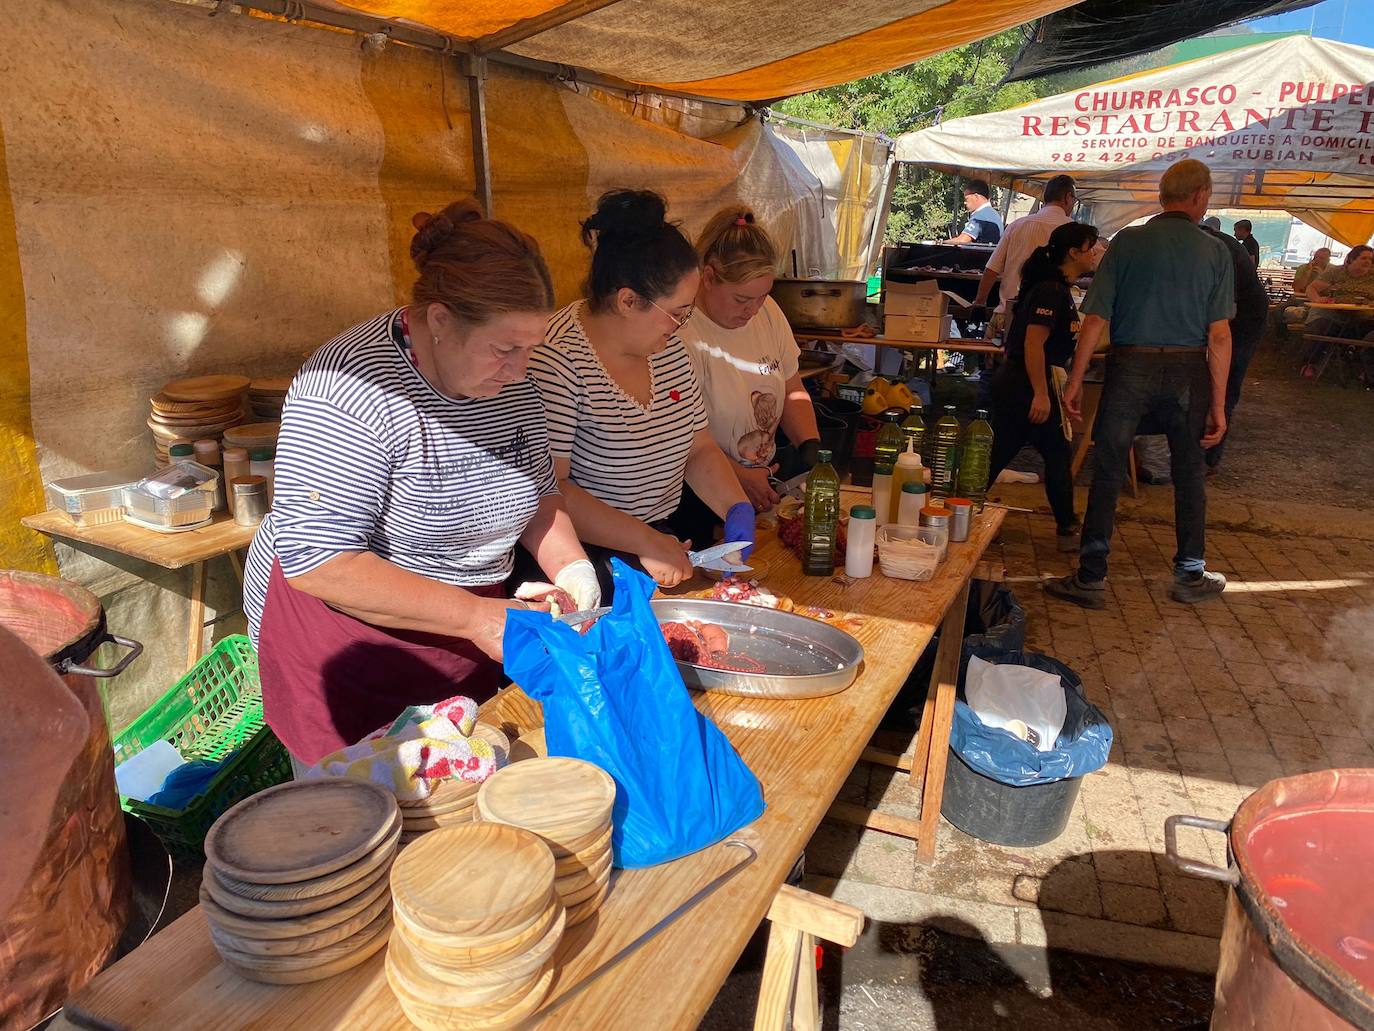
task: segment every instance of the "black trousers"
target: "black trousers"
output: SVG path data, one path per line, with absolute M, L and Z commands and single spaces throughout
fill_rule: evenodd
M 1050 391 L 1051 410 L 1048 419 L 1039 425 L 1029 422 L 1029 410 L 1034 394 L 1034 389 L 1025 370 L 1024 363 L 1013 360 L 1000 365 L 991 382 L 990 391 L 992 405 L 991 418 L 994 436 L 989 475 L 990 486 L 1024 446 L 1033 446 L 1043 458 L 1045 465 L 1045 491 L 1058 527 L 1063 532 L 1076 526 L 1071 469 L 1072 449 L 1062 430 L 1059 400 L 1054 391 Z
M 1230 421 L 1241 397 L 1243 381 L 1265 329 L 1265 323 L 1261 321 L 1257 323 L 1232 323 L 1232 350 L 1225 401 L 1225 413 L 1228 425 L 1227 435 L 1220 442 L 1206 451 L 1206 464 L 1213 469 L 1220 464 L 1230 433 Z

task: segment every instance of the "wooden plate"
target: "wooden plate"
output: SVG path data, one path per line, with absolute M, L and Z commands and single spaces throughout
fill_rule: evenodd
M 397 920 L 397 930 L 404 934 L 411 949 L 417 956 L 456 971 L 479 969 L 498 964 L 523 954 L 535 943 L 540 942 L 556 922 L 561 924 L 565 908 L 559 903 L 554 902 L 526 928 L 494 944 L 473 948 L 456 948 L 445 945 L 440 937 L 415 938 L 403 921 Z
M 237 402 L 209 405 L 171 403 L 179 406 L 175 408 L 163 408 L 154 397 L 150 403 L 150 417 L 156 421 L 164 423 L 211 422 L 239 415 L 242 409 Z
M 387 864 L 362 880 L 349 884 L 323 895 L 301 899 L 279 900 L 260 900 L 240 897 L 220 882 L 214 868 L 207 863 L 204 870 L 202 883 L 210 896 L 220 907 L 252 919 L 275 920 L 306 916 L 340 906 L 379 883 L 388 880 L 391 864 Z
M 359 965 L 385 947 L 390 936 L 385 926 L 382 931 L 374 935 L 372 939 L 350 955 L 343 956 L 323 965 L 304 970 L 269 970 L 241 968 L 235 963 L 221 957 L 225 967 L 247 980 L 270 984 L 301 984 L 325 979 L 336 975 Z
M 417 922 L 401 907 L 396 908 L 394 914 L 397 925 L 405 928 L 408 938 L 412 942 L 421 941 L 428 947 L 455 954 L 475 954 L 490 955 L 482 950 L 490 949 L 495 950 L 501 945 L 509 945 L 513 939 L 520 935 L 526 935 L 525 942 L 537 940 L 537 934 L 531 929 L 541 922 L 547 923 L 551 913 L 561 906 L 551 883 L 547 896 L 539 910 L 511 927 L 476 935 L 455 934 L 434 930 Z
M 500 961 L 477 966 L 459 967 L 427 957 L 399 927 L 392 937 L 390 948 L 400 948 L 404 953 L 402 966 L 414 970 L 425 977 L 462 990 L 504 986 L 532 980 L 553 956 L 563 936 L 566 911 L 561 911 L 543 935 L 525 950 Z
M 290 782 L 271 787 L 236 804 L 215 822 L 205 840 L 206 863 L 237 880 L 261 884 L 280 884 L 307 880 L 339 870 L 361 859 L 399 828 L 400 816 L 393 793 L 377 785 L 345 777 Z
M 537 836 L 514 827 L 489 823 L 474 823 L 432 831 L 403 850 L 390 871 L 395 906 L 421 928 L 461 935 L 481 935 L 516 928 L 533 919 L 547 907 L 554 874 L 553 855 Z
M 498 771 L 483 784 L 478 794 L 478 809 L 483 819 L 525 828 L 534 831 L 551 843 L 566 848 L 609 822 L 615 798 L 615 781 L 597 766 L 581 760 L 558 757 L 516 763 Z
M 212 932 L 212 939 L 222 958 L 231 963 L 237 968 L 266 971 L 305 971 L 346 957 L 369 944 L 378 933 L 389 934 L 392 928 L 392 917 L 389 911 L 383 910 L 368 924 L 350 936 L 315 950 L 293 954 L 266 955 L 239 951 L 229 947 Z
M 560 892 L 560 900 L 566 908 L 574 909 L 580 904 L 601 893 L 608 883 L 610 876 L 610 870 L 608 869 L 597 879 L 566 893 Z
M 510 764 L 511 741 L 498 728 L 482 723 L 475 723 L 472 736 L 480 739 L 491 745 L 496 755 L 496 762 L 498 769 Z
M 239 880 L 216 869 L 215 874 L 216 882 L 241 898 L 265 901 L 285 901 L 311 898 L 329 894 L 345 887 L 362 881 L 381 867 L 393 861 L 401 830 L 398 826 L 396 832 L 355 863 L 329 874 L 303 881 L 286 884 L 263 885 Z
M 379 915 L 390 911 L 392 904 L 389 891 L 378 894 L 371 904 L 355 915 L 332 926 L 313 933 L 288 938 L 274 939 L 257 938 L 234 933 L 219 925 L 206 914 L 210 927 L 210 933 L 217 946 L 223 945 L 232 950 L 257 955 L 294 955 L 319 949 L 352 936 L 373 922 Z
M 510 751 L 510 763 L 525 761 L 532 758 L 547 758 L 547 749 L 543 729 L 539 729 L 531 731 L 511 742 Z
M 556 860 L 575 858 L 585 862 L 590 859 L 594 859 L 596 855 L 610 848 L 614 828 L 609 824 L 582 838 L 564 843 L 549 843 Z
M 161 392 L 148 399 L 151 409 L 156 412 L 171 413 L 187 413 L 207 411 L 219 411 L 238 407 L 240 400 L 236 397 L 212 401 L 178 401 Z
M 476 796 L 481 783 L 452 779 L 443 782 L 436 786 L 428 797 L 421 799 L 398 800 L 404 818 L 408 812 L 419 809 L 427 809 L 432 814 L 448 809 L 468 807 L 475 804 Z
M 199 900 L 208 922 L 219 928 L 239 936 L 259 939 L 284 940 L 318 933 L 352 919 L 370 907 L 380 898 L 390 900 L 389 879 L 380 878 L 357 896 L 331 909 L 299 917 L 272 920 L 247 917 L 223 908 L 215 902 L 202 881 Z
M 208 375 L 177 380 L 165 385 L 160 392 L 175 401 L 193 402 L 198 401 L 213 401 L 237 396 L 243 393 L 250 385 L 249 377 L 234 375 Z
M 280 433 L 280 422 L 259 422 L 238 425 L 225 432 L 225 439 L 235 445 L 244 447 L 269 446 L 275 443 Z
M 408 965 L 403 945 L 400 949 L 388 950 L 385 967 L 388 982 L 409 1016 L 411 1006 L 418 1006 L 436 1018 L 442 1013 L 451 1013 L 445 1028 L 468 1028 L 476 1026 L 475 1021 L 495 1019 L 516 1011 L 532 996 L 537 996 L 541 1002 L 552 980 L 557 965 L 551 963 L 531 977 L 510 985 L 465 990 L 439 982 Z M 465 1001 L 482 998 L 490 1000 L 485 1002 Z
M 569 910 L 567 920 L 566 929 L 570 929 L 580 924 L 593 916 L 603 903 L 609 892 L 609 879 L 602 887 L 601 891 L 597 894 Z
M 405 831 L 411 833 L 418 832 L 423 833 L 446 827 L 458 826 L 475 822 L 475 807 L 469 807 L 464 809 L 443 813 L 436 816 L 417 816 L 403 818 L 402 823 Z
M 555 864 L 555 887 L 561 895 L 571 889 L 598 879 L 611 867 L 612 853 L 608 850 L 589 863 L 585 863 L 579 860 L 575 865 L 561 869 Z
M 170 443 L 181 437 L 193 440 L 198 438 L 219 437 L 223 431 L 243 418 L 239 414 L 223 420 L 207 423 L 188 423 L 172 425 L 163 424 L 150 417 L 146 423 L 156 439 L 164 444 Z
M 263 395 L 285 395 L 293 381 L 294 376 L 280 376 L 278 377 L 262 377 L 253 379 L 248 389 L 250 394 Z

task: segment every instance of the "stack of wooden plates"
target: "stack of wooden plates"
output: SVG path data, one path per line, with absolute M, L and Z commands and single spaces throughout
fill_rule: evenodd
M 385 946 L 392 923 L 389 876 L 399 845 L 401 822 L 393 794 L 377 785 L 341 778 L 292 782 L 270 788 L 237 804 L 218 819 L 207 836 L 200 899 L 213 942 L 225 964 L 245 979 L 274 984 L 289 984 L 320 980 L 356 966 Z
M 481 783 L 454 779 L 442 782 L 425 800 L 399 800 L 403 829 L 401 844 L 407 845 L 421 835 L 442 827 L 474 822 L 476 809 L 476 798 Z M 510 742 L 498 729 L 477 723 L 472 734 L 487 741 L 496 753 L 496 761 L 498 770 L 509 762 Z
M 213 375 L 174 381 L 168 384 L 150 400 L 151 413 L 147 423 L 154 437 L 159 466 L 167 464 L 167 449 L 171 442 L 179 438 L 190 440 L 220 437 L 226 429 L 244 422 L 243 401 L 249 382 L 247 377 L 228 375 Z
M 385 966 L 388 981 L 406 1016 L 421 1029 L 503 1029 L 517 1026 L 535 1012 L 543 1002 L 555 973 L 553 958 L 565 930 L 567 915 L 554 890 L 555 862 L 549 849 L 536 835 L 513 827 L 481 823 L 439 830 L 404 850 L 391 871 L 394 919 Z
M 293 377 L 266 377 L 253 380 L 247 392 L 247 398 L 250 414 L 255 420 L 279 422 L 287 392 Z
M 223 439 L 226 446 L 235 446 L 249 449 L 266 447 L 275 449 L 280 429 L 280 422 L 260 422 L 256 423 L 236 425 L 224 432 Z
M 603 902 L 609 890 L 612 858 L 611 841 L 615 785 L 613 779 L 596 765 L 572 758 L 529 759 L 500 770 L 483 784 L 477 796 L 478 819 L 525 828 L 541 837 L 555 856 L 555 888 L 568 913 L 569 928 L 591 917 Z

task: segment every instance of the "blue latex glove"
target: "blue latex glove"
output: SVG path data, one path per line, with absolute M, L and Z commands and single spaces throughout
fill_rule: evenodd
M 749 546 L 743 549 L 739 556 L 743 560 L 747 560 L 752 551 L 755 540 L 755 510 L 750 502 L 738 502 L 729 509 L 724 520 L 724 542 L 731 543 L 739 541 L 747 541 Z
M 196 759 L 189 761 L 168 774 L 158 792 L 146 800 L 148 804 L 180 811 L 201 795 L 221 768 L 236 753 L 232 752 L 217 761 Z

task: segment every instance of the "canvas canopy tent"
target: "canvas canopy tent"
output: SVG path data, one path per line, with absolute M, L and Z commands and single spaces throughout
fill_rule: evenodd
M 819 0 L 396 0 L 348 0 L 329 7 L 389 18 L 445 35 L 455 48 L 487 52 L 500 49 L 531 59 L 587 69 L 651 87 L 746 101 L 783 97 L 852 80 L 901 66 L 1071 5 L 1071 0 L 866 0 L 841 5 Z
M 1037 196 L 1048 177 L 1072 173 L 1097 225 L 1110 232 L 1156 210 L 1158 179 L 1171 162 L 1192 157 L 1209 165 L 1214 181 L 1213 207 L 1284 210 L 1347 244 L 1364 243 L 1374 234 L 1374 55 L 1370 48 L 1295 36 L 1053 96 L 1010 110 L 955 120 L 902 136 L 897 142 L 897 160 L 967 175 L 977 175 Z
M 165 689 L 184 669 L 188 574 L 150 567 L 97 550 L 56 547 L 18 522 L 44 507 L 43 482 L 92 470 L 150 466 L 148 400 L 168 379 L 211 372 L 291 373 L 306 354 L 336 333 L 401 301 L 415 275 L 408 254 L 411 215 L 480 189 L 482 152 L 493 213 L 536 235 L 550 263 L 560 303 L 577 296 L 588 258 L 577 229 L 602 191 L 626 185 L 659 189 L 690 236 L 723 204 L 747 201 L 804 268 L 853 279 L 864 274 L 878 240 L 891 163 L 890 140 L 773 120 L 732 98 L 771 95 L 900 63 L 1064 4 L 910 3 L 895 11 L 872 5 L 805 19 L 794 5 L 767 10 L 744 4 L 622 6 L 615 22 L 606 4 L 395 3 L 376 12 L 412 20 L 385 24 L 335 5 L 321 26 L 311 5 L 262 0 L 256 12 L 207 0 L 50 0 L 13 7 L 0 46 L 0 441 L 0 566 L 61 573 L 101 595 L 112 625 L 148 644 L 144 658 L 120 680 L 120 695 L 146 698 Z M 626 85 L 617 75 L 684 84 L 784 67 L 810 72 L 756 78 L 761 87 L 711 90 L 724 100 Z M 210 620 L 229 618 L 240 606 L 239 585 L 223 561 L 213 564 L 205 601 Z M 550 45 L 555 17 L 595 12 L 599 20 L 559 28 L 591 49 Z M 888 49 L 848 42 L 912 18 Z M 475 52 L 528 34 L 526 56 L 493 53 L 483 67 Z M 700 73 L 682 71 L 687 52 L 711 56 Z M 593 54 L 600 75 L 567 66 Z

